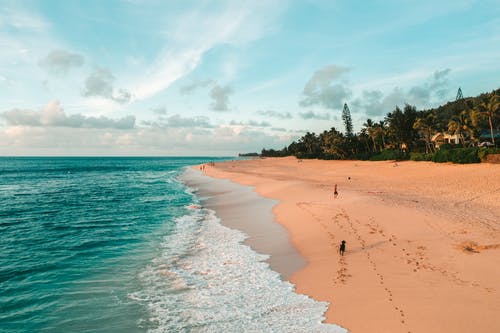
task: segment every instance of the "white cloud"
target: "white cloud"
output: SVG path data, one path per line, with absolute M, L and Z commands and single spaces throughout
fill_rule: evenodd
M 39 64 L 43 67 L 47 68 L 51 72 L 57 74 L 65 74 L 75 67 L 81 67 L 84 63 L 84 59 L 82 55 L 75 53 L 69 52 L 64 50 L 58 49 L 50 52 L 47 56 L 40 60 Z
M 114 75 L 108 69 L 97 67 L 87 78 L 85 82 L 85 87 L 83 92 L 83 96 L 89 97 L 96 96 L 106 98 L 114 101 L 121 104 L 126 103 L 131 99 L 131 93 L 126 90 L 121 88 L 115 91 L 113 86 L 115 79 Z
M 232 92 L 232 88 L 228 86 L 224 86 L 216 85 L 211 89 L 210 94 L 210 96 L 212 99 L 211 109 L 215 111 L 228 111 L 229 109 L 229 96 Z
M 90 117 L 79 114 L 67 115 L 62 108 L 58 101 L 50 101 L 41 111 L 37 111 L 22 109 L 14 109 L 0 113 L 0 117 L 6 121 L 8 125 L 15 126 L 53 127 L 88 128 L 102 128 L 127 129 L 131 129 L 135 127 L 135 116 L 128 116 L 117 119 L 113 119 L 102 116 L 100 117 Z
M 329 65 L 316 71 L 306 84 L 304 87 L 303 92 L 304 98 L 299 103 L 299 105 L 305 107 L 315 105 L 319 105 L 329 109 L 338 109 L 342 108 L 343 104 L 351 95 L 351 90 L 347 87 L 346 83 L 342 81 L 343 75 L 351 69 L 345 67 L 341 67 L 336 65 Z
M 235 155 L 240 152 L 248 152 L 259 151 L 263 148 L 281 148 L 291 142 L 292 136 L 286 134 L 274 135 L 268 134 L 264 131 L 235 126 L 222 126 L 211 129 L 196 128 L 174 127 L 168 129 L 156 127 L 138 127 L 126 132 L 115 129 L 52 127 L 10 126 L 4 130 L 0 129 L 0 154 L 37 155 L 136 155 L 148 156 L 155 155 L 186 156 L 200 155 L 225 156 Z
M 303 119 L 307 120 L 311 119 L 320 120 L 330 120 L 331 118 L 330 114 L 328 113 L 319 113 L 312 111 L 306 111 L 308 112 L 303 112 L 299 113 L 299 116 Z
M 413 85 L 406 89 L 395 87 L 390 92 L 385 93 L 380 90 L 364 90 L 361 97 L 355 99 L 352 103 L 354 107 L 353 111 L 359 110 L 370 116 L 380 116 L 392 111 L 397 105 L 401 106 L 406 103 L 414 105 L 419 109 L 427 108 L 437 104 L 445 102 L 451 90 L 448 78 L 451 71 L 450 69 L 444 69 L 442 70 L 437 70 L 423 82 Z
M 361 98 L 355 99 L 352 103 L 353 106 L 352 109 L 354 113 L 358 113 L 355 111 L 362 110 L 367 116 L 381 116 L 387 113 L 392 111 L 397 105 L 401 106 L 405 101 L 404 93 L 402 89 L 398 88 L 394 88 L 392 91 L 384 95 L 382 91 L 377 90 L 367 91 L 363 91 Z
M 322 120 L 330 120 L 331 118 L 330 114 L 328 113 L 320 113 L 312 111 L 308 111 L 306 112 L 299 112 L 299 116 L 303 119 L 307 120 L 311 119 Z

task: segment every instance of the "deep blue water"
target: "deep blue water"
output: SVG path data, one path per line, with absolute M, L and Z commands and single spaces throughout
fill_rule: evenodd
M 266 255 L 256 253 L 243 243 L 245 235 L 238 231 L 224 228 L 213 211 L 201 207 L 194 189 L 190 189 L 177 178 L 187 166 L 224 159 L 206 158 L 4 158 L 0 162 L 0 333 L 37 332 L 277 332 L 345 332 L 337 326 L 320 324 L 327 305 L 295 293 L 293 285 L 281 280 L 278 274 L 270 270 Z

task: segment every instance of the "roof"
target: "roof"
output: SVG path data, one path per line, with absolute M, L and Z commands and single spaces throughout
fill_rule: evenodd
M 439 139 L 441 137 L 444 139 L 458 139 L 459 137 L 459 135 L 457 134 L 451 134 L 440 132 L 435 134 L 434 134 L 431 139 L 431 141 L 435 141 Z

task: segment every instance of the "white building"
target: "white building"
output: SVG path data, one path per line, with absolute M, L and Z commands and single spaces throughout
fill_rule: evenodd
M 435 147 L 439 148 L 440 145 L 445 144 L 460 144 L 460 143 L 463 138 L 461 135 L 457 134 L 450 134 L 441 132 L 433 135 L 431 139 L 431 142 L 433 142 Z

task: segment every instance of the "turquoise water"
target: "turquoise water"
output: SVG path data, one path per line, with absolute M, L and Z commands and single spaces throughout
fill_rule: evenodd
M 193 206 L 200 201 L 178 178 L 186 166 L 220 160 L 215 158 L 0 158 L 0 332 L 290 332 L 340 332 L 337 326 L 320 324 L 326 305 L 293 293 L 293 286 L 280 280 L 278 274 L 270 270 L 265 261 L 266 257 L 241 244 L 245 237 L 242 233 L 223 227 L 213 211 Z

